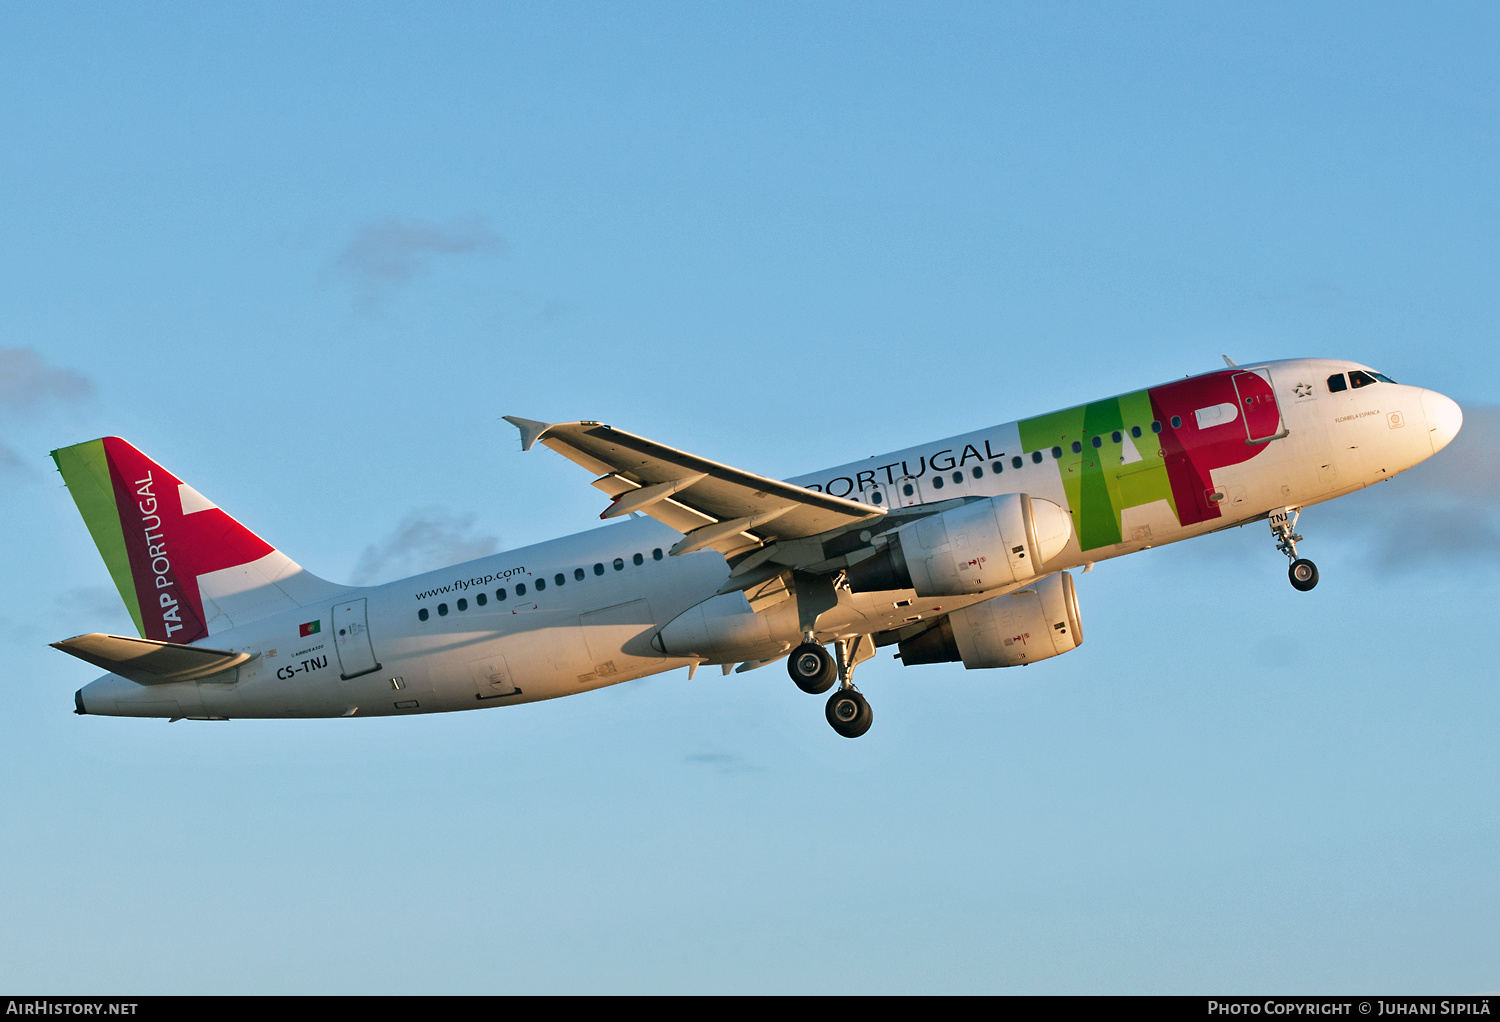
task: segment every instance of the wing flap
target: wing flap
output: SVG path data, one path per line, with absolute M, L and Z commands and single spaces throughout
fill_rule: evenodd
M 203 648 L 161 641 L 96 633 L 91 633 L 52 643 L 53 647 L 110 672 L 142 685 L 154 685 L 198 679 L 222 672 L 252 659 L 252 654 Z
M 715 524 L 716 519 L 684 505 L 671 498 L 652 505 L 643 512 L 653 517 L 674 529 L 685 534 L 705 526 Z

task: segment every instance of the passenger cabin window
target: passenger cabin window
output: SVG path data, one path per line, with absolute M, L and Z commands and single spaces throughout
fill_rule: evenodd
M 1122 442 L 1122 435 L 1120 431 L 1112 431 L 1111 438 L 1112 442 L 1117 444 Z
M 952 479 L 955 484 L 962 484 L 964 477 L 962 471 L 958 471 L 953 473 Z
M 1159 434 L 1162 430 L 1160 421 L 1153 420 L 1150 427 L 1153 433 Z
M 485 606 L 487 603 L 487 594 L 481 592 L 476 597 L 476 604 L 481 607 Z
M 1137 426 L 1132 426 L 1130 431 L 1133 438 L 1140 438 L 1142 435 L 1141 427 Z
M 934 476 L 932 481 L 933 489 L 941 489 L 944 485 L 944 479 L 940 476 Z
M 560 586 L 564 585 L 566 581 L 565 575 L 561 573 L 557 573 L 554 577 L 554 584 Z
M 632 556 L 632 563 L 636 566 L 641 566 L 645 560 L 641 553 L 637 552 Z
M 601 563 L 596 563 L 593 567 L 593 571 L 596 576 L 602 576 L 605 572 L 605 566 Z
M 526 587 L 524 583 L 520 583 L 515 586 L 515 591 L 517 596 L 520 597 L 524 596 L 526 592 Z
M 997 475 L 1002 473 L 1003 469 L 1003 463 L 999 461 L 995 461 L 991 466 L 992 473 Z
M 438 606 L 438 612 L 439 616 L 446 616 L 449 611 L 448 605 L 445 603 L 440 603 Z
M 1096 449 L 1102 448 L 1102 437 L 1096 435 L 1092 439 L 1092 446 Z
M 461 598 L 456 601 L 457 609 L 461 612 L 468 610 L 468 604 L 466 598 Z
M 1337 373 L 1327 378 L 1327 384 L 1328 388 L 1331 393 L 1341 392 L 1347 389 L 1347 384 L 1343 373 Z
M 871 496 L 871 502 L 875 505 L 880 505 L 882 502 L 882 494 L 878 491 L 872 491 Z
M 659 561 L 663 559 L 663 551 L 659 548 L 654 548 L 652 555 L 654 560 Z
M 507 598 L 507 590 L 503 588 L 496 590 L 495 595 L 497 602 L 504 602 Z
M 1043 459 L 1043 453 L 1040 451 L 1034 451 L 1032 454 L 1032 462 L 1039 465 Z
M 585 579 L 585 571 L 581 568 L 575 568 L 573 574 L 575 580 L 580 581 Z
M 613 560 L 613 566 L 614 570 L 619 571 L 623 570 L 624 566 L 624 561 L 620 557 Z
M 977 480 L 983 477 L 984 472 L 982 466 L 976 466 L 971 470 L 973 478 Z
M 534 580 L 535 587 L 539 592 L 545 590 L 546 586 L 546 582 L 545 578 L 539 577 Z M 520 591 L 520 587 L 518 585 L 518 592 Z
M 903 492 L 905 496 L 910 497 L 914 496 L 914 487 L 912 483 L 908 483 L 903 485 Z
M 1177 429 L 1182 427 L 1182 420 L 1180 416 L 1174 416 L 1171 417 L 1170 421 L 1172 428 Z
M 1055 459 L 1059 459 L 1062 455 L 1062 448 L 1059 446 L 1054 446 L 1052 449 L 1052 455 Z
M 419 620 L 426 622 L 429 618 L 429 611 L 425 608 L 420 608 L 418 614 Z
M 1077 454 L 1081 453 L 1082 449 L 1081 441 L 1074 441 L 1071 445 L 1072 453 Z

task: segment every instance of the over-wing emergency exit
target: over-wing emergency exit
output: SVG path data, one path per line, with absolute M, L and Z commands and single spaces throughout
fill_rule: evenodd
M 1264 519 L 1296 590 L 1316 587 L 1318 568 L 1298 553 L 1300 509 L 1390 478 L 1441 450 L 1460 430 L 1463 415 L 1453 400 L 1345 361 L 1303 359 L 1237 366 L 781 481 L 734 468 L 594 421 L 550 423 L 510 416 L 525 449 L 544 446 L 586 469 L 605 498 L 601 528 L 380 586 L 355 588 L 317 578 L 123 439 L 110 437 L 56 450 L 52 454 L 140 634 L 135 637 L 91 633 L 52 645 L 109 672 L 74 694 L 77 714 L 203 719 L 392 715 L 482 708 L 554 698 L 682 667 L 748 671 L 785 659 L 792 682 L 809 694 L 830 693 L 824 712 L 837 734 L 858 738 L 872 725 L 871 705 L 852 682 L 856 666 L 890 645 L 905 667 L 959 661 L 969 670 L 1025 665 L 1069 652 L 1083 638 L 1074 567 Z

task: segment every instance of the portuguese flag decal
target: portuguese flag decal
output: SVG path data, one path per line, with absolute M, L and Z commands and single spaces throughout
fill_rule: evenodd
M 320 620 L 315 620 L 310 622 L 304 623 L 299 626 L 299 637 L 306 637 L 320 632 Z

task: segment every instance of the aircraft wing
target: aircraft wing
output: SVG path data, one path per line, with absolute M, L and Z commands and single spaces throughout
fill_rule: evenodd
M 674 556 L 709 547 L 727 555 L 753 550 L 766 544 L 815 536 L 850 524 L 882 517 L 886 511 L 740 470 L 595 422 L 546 423 L 508 416 L 504 417 L 521 431 L 523 451 L 538 442 L 600 476 L 592 484 L 614 499 L 599 517 L 606 519 L 638 511 L 651 516 L 686 535 L 670 551 Z
M 216 650 L 155 640 L 91 633 L 52 643 L 53 647 L 142 685 L 155 685 L 200 678 L 223 671 L 252 659 L 250 653 Z

